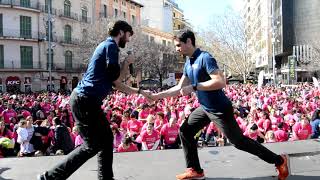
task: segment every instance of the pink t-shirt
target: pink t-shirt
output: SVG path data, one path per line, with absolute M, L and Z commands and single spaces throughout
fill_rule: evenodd
M 123 121 L 123 119 L 120 125 L 120 128 L 126 131 L 128 127 L 128 121 Z
M 83 140 L 81 136 L 79 135 L 77 135 L 75 139 L 75 147 L 80 146 L 82 143 L 83 145 Z
M 149 113 L 148 111 L 144 110 L 142 110 L 139 114 L 139 119 L 146 119 L 148 117 Z
M 287 134 L 284 130 L 280 129 L 278 130 L 277 130 L 274 132 L 275 138 L 277 142 L 284 142 L 288 140 L 288 132 Z
M 293 126 L 293 130 L 296 134 L 298 139 L 300 140 L 304 140 L 308 139 L 309 135 L 313 134 L 312 133 L 312 128 L 310 124 L 307 124 L 307 125 L 303 127 L 301 124 L 302 123 L 297 123 Z
M 250 128 L 246 128 L 248 129 L 242 134 L 254 140 L 257 140 L 258 134 L 258 130 L 254 132 L 249 132 L 250 130 Z
M 142 125 L 140 121 L 134 120 L 136 121 L 131 120 L 129 121 L 128 122 L 127 126 L 128 128 L 128 132 L 130 132 L 130 134 L 139 134 L 140 132 L 141 127 L 142 129 Z
M 161 135 L 164 136 L 164 141 L 166 145 L 175 143 L 179 133 L 179 125 L 177 125 L 177 124 L 172 127 L 170 127 L 169 123 L 166 123 L 162 128 L 160 132 Z
M 136 145 L 132 143 L 131 143 L 129 147 L 126 149 L 123 147 L 123 144 L 120 144 L 117 150 L 117 152 L 133 152 L 138 151 L 138 149 Z
M 5 124 L 10 124 L 10 119 L 11 117 L 15 117 L 16 118 L 17 117 L 17 113 L 12 109 L 9 110 L 7 109 L 2 112 Z
M 214 132 L 218 131 L 218 129 L 214 123 L 212 122 L 211 121 L 207 129 L 206 134 L 212 134 L 210 133 Z
M 156 141 L 160 139 L 160 133 L 157 131 L 155 130 L 154 129 L 150 135 L 146 132 L 148 131 L 143 131 L 141 134 L 141 142 L 145 142 L 147 146 L 147 147 L 149 150 L 152 149 L 152 148 L 154 145 Z

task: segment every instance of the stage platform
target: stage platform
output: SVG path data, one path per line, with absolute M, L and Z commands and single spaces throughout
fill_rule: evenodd
M 244 152 L 238 150 L 230 145 L 226 147 L 215 147 L 199 149 L 199 154 L 202 166 L 205 170 L 206 180 L 237 180 L 241 179 L 262 180 L 276 179 L 276 172 L 274 166 L 266 163 L 256 157 Z M 125 153 L 116 153 L 114 156 L 114 167 L 115 179 L 120 180 L 174 180 L 176 174 L 184 171 L 185 166 L 182 149 L 177 150 L 170 150 L 143 152 Z M 266 144 L 267 147 L 278 153 L 288 153 L 290 157 L 292 175 L 287 180 L 320 180 L 320 144 L 319 140 L 308 140 L 302 141 Z M 49 157 L 17 158 L 8 158 L 0 159 L 0 180 L 35 180 L 37 174 L 51 167 L 65 156 L 51 156 Z M 92 180 L 97 179 L 97 169 L 96 156 L 85 164 L 68 179 L 74 180 Z

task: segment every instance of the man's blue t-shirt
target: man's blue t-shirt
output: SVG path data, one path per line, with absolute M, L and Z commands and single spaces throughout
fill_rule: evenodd
M 219 70 L 216 60 L 207 52 L 203 51 L 197 48 L 192 57 L 187 57 L 187 59 L 184 68 L 184 75 L 189 78 L 192 84 L 196 84 L 198 83 L 207 81 L 211 79 L 210 74 L 215 71 Z M 225 109 L 225 107 L 232 105 L 230 101 L 226 96 L 222 89 L 218 90 L 206 91 L 197 90 L 196 94 L 201 105 L 206 111 L 212 112 L 221 111 Z
M 95 98 L 98 100 L 103 100 L 108 93 L 112 90 L 112 84 L 113 80 L 107 72 L 107 64 L 112 64 L 118 67 L 119 63 L 119 49 L 115 41 L 110 37 L 98 45 L 93 54 L 91 58 L 86 72 L 82 80 L 80 81 L 75 89 L 79 95 L 84 95 Z

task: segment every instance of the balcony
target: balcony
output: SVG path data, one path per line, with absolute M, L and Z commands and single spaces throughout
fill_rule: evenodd
M 0 0 L 0 6 L 2 5 L 11 7 L 12 8 L 17 8 L 29 10 L 35 11 L 39 12 L 39 5 L 40 5 L 38 0 L 22 1 L 24 0 Z
M 87 65 L 82 63 L 72 63 L 72 65 L 70 64 L 71 65 L 67 65 L 64 63 L 52 63 L 52 71 L 59 72 L 73 73 L 71 72 L 78 73 L 85 72 Z M 47 65 L 47 70 L 49 70 L 49 63 L 45 64 Z
M 91 18 L 89 17 L 84 16 L 80 16 L 80 22 L 85 23 L 91 24 Z
M 70 37 L 72 38 L 65 38 L 65 36 L 57 36 L 56 38 L 58 43 L 62 44 L 63 45 L 79 45 L 81 40 L 76 38 Z
M 3 28 L 2 35 L 0 32 L 0 39 L 8 39 L 19 40 L 23 40 L 38 41 L 39 35 L 38 31 L 21 31 L 18 29 L 13 29 Z
M 73 20 L 79 21 L 80 19 L 77 13 L 69 12 L 65 12 L 64 10 L 60 9 L 58 13 L 58 15 L 59 17 L 68 19 Z
M 39 10 L 43 13 L 48 13 L 48 6 L 44 5 L 40 5 L 39 8 Z M 53 15 L 57 15 L 58 14 L 58 10 L 54 8 L 51 8 L 51 14 Z
M 4 59 L 5 64 L 4 64 L 3 68 L 1 65 L 0 68 L 0 72 L 29 72 L 38 71 L 42 71 L 40 63 L 33 62 L 33 64 L 20 64 L 20 62 L 17 64 L 14 63 L 21 60 L 14 60 L 14 61 L 10 59 Z

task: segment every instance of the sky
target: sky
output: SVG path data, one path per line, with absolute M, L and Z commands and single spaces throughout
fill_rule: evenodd
M 193 25 L 195 30 L 199 29 L 203 29 L 206 28 L 212 19 L 213 19 L 219 15 L 223 15 L 228 8 L 231 9 L 236 10 L 238 13 L 242 5 L 242 0 L 175 0 L 178 4 L 179 6 L 184 12 L 185 19 Z

